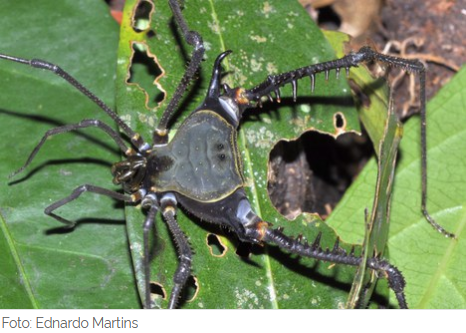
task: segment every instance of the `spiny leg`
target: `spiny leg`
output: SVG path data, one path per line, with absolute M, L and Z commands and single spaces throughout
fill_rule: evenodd
M 382 54 L 377 52 L 366 46 L 355 52 L 336 60 L 321 63 L 312 65 L 281 74 L 268 76 L 266 80 L 255 87 L 248 89 L 236 88 L 227 92 L 237 101 L 243 111 L 248 108 L 253 106 L 260 101 L 263 96 L 268 96 L 271 100 L 273 92 L 276 96 L 277 100 L 280 100 L 280 88 L 286 84 L 291 83 L 293 88 L 293 98 L 295 101 L 297 94 L 297 81 L 305 77 L 310 77 L 311 83 L 311 90 L 314 91 L 315 79 L 315 74 L 323 72 L 328 80 L 329 71 L 336 70 L 338 76 L 341 69 L 345 69 L 347 73 L 351 67 L 358 67 L 359 64 L 373 61 L 377 61 L 387 65 L 401 68 L 407 71 L 413 72 L 418 74 L 420 83 L 420 106 L 421 128 L 421 164 L 422 198 L 421 209 L 427 221 L 439 232 L 445 236 L 451 238 L 457 238 L 454 234 L 447 231 L 434 220 L 427 211 L 427 160 L 426 137 L 426 95 L 425 91 L 426 77 L 426 70 L 424 65 L 418 60 L 406 59 Z
M 233 205 L 237 207 L 236 216 L 231 216 L 229 224 L 233 225 L 238 222 L 244 227 L 243 231 L 238 233 L 239 238 L 254 243 L 265 243 L 277 246 L 282 249 L 298 255 L 332 263 L 353 266 L 360 266 L 364 257 L 354 255 L 354 247 L 349 254 L 339 246 L 339 239 L 337 238 L 332 250 L 329 249 L 323 250 L 320 244 L 321 234 L 318 235 L 312 244 L 303 241 L 301 237 L 294 239 L 284 234 L 282 229 L 272 229 L 269 223 L 264 221 L 253 211 L 247 198 L 238 191 L 239 195 L 231 196 L 232 200 L 225 205 Z M 395 292 L 400 308 L 407 308 L 407 304 L 404 293 L 405 281 L 403 276 L 399 270 L 385 260 L 375 257 L 367 259 L 367 267 L 375 271 L 379 277 L 385 277 L 388 281 L 389 287 Z
M 341 69 L 345 69 L 348 74 L 350 68 L 357 67 L 362 63 L 367 63 L 373 61 L 378 61 L 391 66 L 399 67 L 405 70 L 418 73 L 420 76 L 421 89 L 425 90 L 425 67 L 420 61 L 389 56 L 377 52 L 366 46 L 355 52 L 353 52 L 339 59 L 334 60 L 311 65 L 277 75 L 269 75 L 265 81 L 250 89 L 244 89 L 242 96 L 250 103 L 257 103 L 264 95 L 272 98 L 271 93 L 275 93 L 279 99 L 280 93 L 279 89 L 290 82 L 293 87 L 293 98 L 296 99 L 297 89 L 297 81 L 305 77 L 310 77 L 311 81 L 311 90 L 313 93 L 315 86 L 315 75 L 324 72 L 327 81 L 331 70 L 335 70 L 338 78 Z M 425 94 L 421 95 L 421 111 L 425 113 Z
M 176 220 L 176 200 L 174 196 L 170 194 L 166 194 L 161 200 L 162 215 L 169 228 L 177 247 L 179 254 L 179 263 L 173 279 L 174 285 L 170 295 L 169 304 L 169 308 L 173 309 L 176 307 L 182 291 L 191 273 L 192 251 L 186 236 L 180 228 Z
M 92 119 L 88 119 L 75 124 L 66 125 L 54 128 L 47 131 L 32 151 L 24 165 L 8 176 L 11 178 L 23 171 L 32 161 L 36 155 L 48 138 L 54 135 L 68 132 L 80 129 L 91 127 L 96 127 L 102 130 L 110 136 L 114 140 L 121 150 L 127 156 L 134 154 L 133 150 L 128 148 L 123 140 L 119 135 L 119 134 L 106 124 L 98 120 Z
M 339 240 L 337 239 L 332 250 L 327 249 L 323 250 L 320 244 L 320 234 L 310 246 L 308 243 L 303 242 L 298 239 L 293 239 L 287 236 L 279 229 L 272 229 L 264 222 L 260 221 L 254 226 L 250 227 L 256 230 L 249 229 L 246 232 L 258 233 L 255 238 L 263 242 L 270 244 L 275 244 L 281 248 L 304 257 L 308 257 L 337 264 L 341 264 L 353 266 L 359 266 L 363 259 L 361 256 L 348 255 L 344 250 L 339 247 Z M 367 267 L 375 271 L 381 277 L 387 278 L 389 287 L 395 292 L 400 308 L 407 308 L 407 303 L 404 294 L 405 281 L 400 271 L 394 266 L 390 264 L 385 260 L 373 257 L 368 259 L 367 263 Z
M 31 67 L 48 70 L 61 77 L 82 93 L 88 98 L 96 104 L 114 120 L 117 124 L 130 139 L 133 144 L 137 147 L 139 151 L 149 149 L 150 147 L 141 137 L 138 133 L 134 132 L 116 113 L 94 94 L 85 87 L 72 76 L 57 65 L 38 59 L 27 59 L 1 54 L 0 55 L 0 59 L 4 59 L 31 66 Z
M 89 192 L 110 197 L 114 199 L 126 202 L 135 202 L 135 197 L 133 196 L 125 195 L 114 191 L 99 187 L 87 184 L 80 186 L 73 191 L 70 195 L 56 202 L 45 208 L 44 213 L 67 225 L 72 228 L 77 224 L 52 212 L 76 199 L 82 194 L 88 192 Z
M 190 31 L 188 26 L 182 14 L 182 10 L 178 0 L 169 0 L 169 4 L 173 13 L 176 24 L 179 26 L 184 38 L 188 44 L 193 46 L 194 48 L 189 64 L 181 80 L 176 89 L 174 94 L 162 116 L 159 124 L 154 132 L 154 143 L 163 143 L 167 142 L 167 126 L 190 82 L 198 69 L 199 69 L 205 50 L 201 35 L 195 31 Z
M 200 203 L 188 198 L 180 196 L 178 198 L 180 204 L 190 212 L 199 218 L 216 224 L 225 226 L 233 230 L 241 241 L 257 244 L 266 243 L 280 247 L 282 249 L 302 256 L 333 263 L 354 266 L 360 266 L 363 257 L 354 255 L 354 247 L 348 255 L 339 245 L 338 238 L 332 250 L 323 250 L 320 244 L 321 234 L 317 236 L 312 245 L 303 242 L 301 237 L 294 239 L 285 235 L 281 229 L 272 229 L 270 224 L 264 221 L 254 212 L 243 188 L 240 188 L 227 197 L 215 203 Z M 367 267 L 375 271 L 379 276 L 388 278 L 389 285 L 395 292 L 398 300 L 400 308 L 406 308 L 407 304 L 403 293 L 405 284 L 404 278 L 398 269 L 382 259 L 373 257 L 367 260 Z

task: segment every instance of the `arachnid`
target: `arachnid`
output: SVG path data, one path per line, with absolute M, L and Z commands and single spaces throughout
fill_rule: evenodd
M 224 223 L 234 230 L 240 240 L 256 243 L 268 242 L 275 243 L 284 248 L 301 254 L 329 260 L 331 262 L 358 265 L 358 256 L 352 257 L 343 253 L 337 244 L 334 250 L 327 254 L 317 245 L 308 247 L 299 241 L 288 238 L 278 229 L 274 229 L 264 222 L 254 213 L 244 192 L 245 182 L 242 176 L 241 159 L 236 146 L 236 129 L 239 124 L 244 110 L 257 104 L 262 97 L 275 92 L 282 86 L 289 83 L 296 83 L 302 73 L 294 71 L 281 77 L 273 78 L 253 88 L 230 88 L 221 86 L 221 61 L 229 54 L 225 52 L 217 59 L 205 102 L 178 128 L 177 135 L 167 145 L 167 125 L 177 107 L 177 101 L 170 106 L 162 119 L 154 136 L 155 145 L 146 142 L 125 124 L 111 111 L 106 110 L 118 123 L 125 134 L 130 138 L 135 149 L 133 150 L 121 139 L 119 134 L 99 121 L 85 121 L 50 132 L 52 134 L 94 126 L 106 132 L 118 145 L 126 155 L 126 159 L 114 165 L 113 171 L 115 183 L 121 183 L 128 194 L 125 195 L 107 191 L 99 187 L 80 187 L 70 196 L 49 206 L 45 211 L 61 221 L 68 223 L 63 217 L 54 214 L 54 210 L 76 198 L 85 191 L 89 191 L 134 203 L 141 203 L 148 211 L 146 219 L 146 238 L 149 236 L 155 214 L 161 210 L 181 251 L 181 264 L 170 302 L 170 308 L 175 306 L 182 288 L 189 275 L 191 255 L 191 250 L 184 235 L 178 230 L 174 212 L 179 204 L 192 214 L 210 222 Z M 171 173 L 176 169 L 179 173 L 186 155 L 182 149 L 196 150 L 196 146 L 189 147 L 187 143 L 194 143 L 199 138 L 203 139 L 202 144 L 208 148 L 202 157 L 215 162 L 219 174 L 212 173 L 208 166 L 199 167 L 200 172 L 188 169 L 186 175 Z M 312 68 L 311 72 L 303 75 L 313 77 L 312 71 L 317 69 L 316 73 L 330 69 L 351 67 L 374 57 L 382 57 L 378 60 L 396 61 L 392 58 L 384 58 L 368 49 L 363 49 L 341 64 L 331 63 Z M 372 259 L 369 265 L 391 278 L 392 285 L 401 299 L 403 286 L 401 274 L 393 267 L 381 259 Z M 187 71 L 188 80 L 193 76 L 203 54 L 203 46 L 197 34 L 182 30 L 182 36 L 197 49 Z M 186 24 L 176 1 L 170 1 L 175 14 L 177 24 Z M 49 64 L 38 61 L 33 66 L 50 69 Z M 149 257 L 149 248 L 145 247 L 144 259 Z M 145 305 L 149 306 L 149 295 L 145 293 Z M 210 141 L 198 133 L 208 133 Z M 403 62 L 404 66 L 414 64 L 414 62 Z M 181 98 L 184 88 L 175 97 Z M 147 270 L 149 265 L 146 260 L 144 266 Z M 34 153 L 26 164 L 32 161 Z M 225 183 L 224 178 L 230 179 Z M 146 285 L 147 293 L 150 288 Z M 207 185 L 201 183 L 207 181 Z

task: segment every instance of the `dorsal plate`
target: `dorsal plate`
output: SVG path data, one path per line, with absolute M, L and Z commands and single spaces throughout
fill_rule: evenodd
M 203 202 L 213 202 L 223 199 L 244 185 L 242 174 L 241 162 L 237 147 L 237 137 L 235 128 L 223 118 L 213 111 L 207 110 L 201 110 L 190 115 L 180 127 L 175 136 L 166 146 L 155 147 L 150 157 L 151 169 L 151 182 L 156 188 L 158 192 L 173 191 L 195 200 Z

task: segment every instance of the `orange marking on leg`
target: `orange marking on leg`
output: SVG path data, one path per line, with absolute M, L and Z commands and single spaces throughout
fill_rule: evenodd
M 237 88 L 235 94 L 235 100 L 238 104 L 243 105 L 249 105 L 250 101 L 249 100 L 245 95 L 245 90 L 242 88 Z
M 261 240 L 263 239 L 265 235 L 269 225 L 268 223 L 264 221 L 259 221 L 256 226 L 256 230 L 258 231 L 259 236 L 259 240 Z

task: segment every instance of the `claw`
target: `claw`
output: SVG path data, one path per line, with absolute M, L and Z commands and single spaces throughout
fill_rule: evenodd
M 293 92 L 293 102 L 296 102 L 297 96 L 297 80 L 293 80 L 291 81 Z
M 311 250 L 316 250 L 320 248 L 320 243 L 322 235 L 322 232 L 319 232 L 319 233 L 315 239 L 311 247 L 313 249 Z
M 299 234 L 296 239 L 297 242 L 302 243 L 303 237 L 303 235 L 301 234 Z
M 337 253 L 339 252 L 340 248 L 339 249 L 339 244 L 340 240 L 338 236 L 337 238 L 334 245 L 332 252 Z
M 313 74 L 310 75 L 311 85 L 311 92 L 313 93 L 315 90 L 315 75 Z
M 277 89 L 273 92 L 275 92 L 277 103 L 280 103 L 281 101 L 280 93 L 279 89 Z

